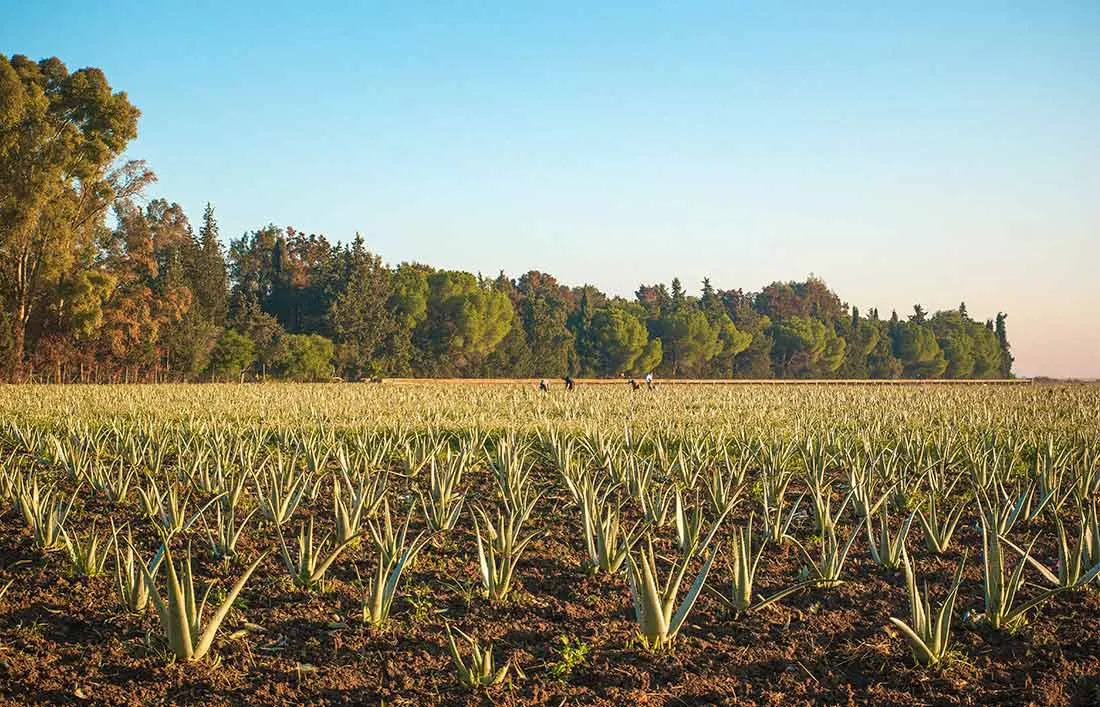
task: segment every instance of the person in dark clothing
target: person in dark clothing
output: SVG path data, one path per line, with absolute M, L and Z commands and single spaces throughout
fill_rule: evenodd
M 637 391 L 641 386 L 640 385 L 636 380 L 632 379 L 631 378 L 629 382 L 633 391 Z
M 564 381 L 565 389 L 568 391 L 572 391 L 574 388 L 574 381 L 571 376 L 567 376 L 563 379 Z
M 539 385 L 539 390 L 544 393 L 546 393 L 550 390 L 547 382 L 545 379 L 541 379 Z

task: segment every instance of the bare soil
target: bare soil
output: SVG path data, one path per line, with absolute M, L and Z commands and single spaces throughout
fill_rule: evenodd
M 249 582 L 214 643 L 218 662 L 172 663 L 152 609 L 142 617 L 123 613 L 115 596 L 112 558 L 105 577 L 71 578 L 65 553 L 36 554 L 21 520 L 11 512 L 0 518 L 0 582 L 15 581 L 0 602 L 0 703 L 16 705 L 269 705 L 273 704 L 548 705 L 874 704 L 879 705 L 1100 705 L 1100 593 L 1064 592 L 1032 613 L 1028 624 L 1014 634 L 997 633 L 960 618 L 982 610 L 980 537 L 972 521 L 959 530 L 948 557 L 933 557 L 924 550 L 919 526 L 908 539 L 919 577 L 929 580 L 935 605 L 944 594 L 963 547 L 971 552 L 957 606 L 955 632 L 957 658 L 939 672 L 916 668 L 902 638 L 887 622 L 890 615 L 909 619 L 903 575 L 879 569 L 870 559 L 865 538 L 857 540 L 845 572 L 848 582 L 836 588 L 804 590 L 767 609 L 733 617 L 713 595 L 702 596 L 672 653 L 648 654 L 636 640 L 629 589 L 623 576 L 594 575 L 582 570 L 577 516 L 560 497 L 544 496 L 530 525 L 543 533 L 518 563 L 518 597 L 507 605 L 490 605 L 478 592 L 475 548 L 467 514 L 453 534 L 428 546 L 404 580 L 387 630 L 372 631 L 360 621 L 356 571 L 369 572 L 366 541 L 337 560 L 323 593 L 295 589 L 274 551 Z M 473 692 L 456 684 L 444 628 L 449 623 L 494 644 L 495 656 L 521 668 L 500 686 Z M 756 591 L 766 596 L 795 581 L 802 560 L 796 548 L 768 546 L 760 565 Z M 153 533 L 135 508 L 110 508 L 88 495 L 73 513 L 82 534 L 96 517 L 102 532 L 109 520 L 131 522 L 149 557 Z M 227 588 L 244 568 L 210 560 L 200 525 L 192 531 L 197 582 Z M 559 661 L 561 635 L 589 645 L 589 656 L 562 679 L 554 678 L 548 668 Z M 242 562 L 278 545 L 272 529 L 254 519 L 243 537 Z M 1036 526 L 1014 531 L 1027 539 L 1043 529 L 1037 557 L 1054 566 L 1052 529 Z M 470 474 L 471 498 L 492 502 L 487 475 Z M 331 515 L 331 501 L 324 495 L 313 504 L 320 536 Z M 708 584 L 716 591 L 729 591 L 729 568 L 718 562 Z M 752 501 L 745 501 L 726 523 L 721 538 L 747 517 Z M 301 509 L 284 531 L 290 540 L 303 516 Z M 796 534 L 805 541 L 813 531 L 806 517 Z M 236 635 L 248 622 L 263 628 Z

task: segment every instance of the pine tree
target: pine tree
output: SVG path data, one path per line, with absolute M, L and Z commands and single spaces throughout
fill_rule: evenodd
M 341 261 L 339 291 L 328 310 L 328 323 L 335 337 L 337 347 L 336 354 L 341 376 L 353 380 L 379 373 L 375 364 L 381 347 L 393 326 L 393 321 L 386 307 L 390 288 L 389 270 L 383 265 L 381 258 L 367 250 L 362 237 L 357 234 L 353 244 L 335 257 Z
M 205 209 L 196 245 L 197 247 L 196 262 L 193 266 L 190 279 L 196 307 L 199 313 L 210 322 L 219 327 L 225 326 L 228 312 L 228 283 L 226 265 L 213 206 L 208 203 Z
M 671 305 L 672 311 L 681 311 L 686 305 L 686 294 L 678 277 L 674 277 L 671 284 Z
M 574 375 L 579 374 L 583 375 L 592 373 L 596 366 L 596 354 L 592 337 L 592 318 L 594 313 L 589 296 L 590 287 L 586 284 L 582 289 L 581 295 L 577 308 L 567 320 L 567 327 L 573 332 L 575 356 L 574 360 L 570 362 L 570 373 Z
M 1011 371 L 1014 358 L 1011 353 L 1006 331 L 1006 314 L 999 312 L 996 317 L 995 326 L 995 332 L 1001 351 L 1001 359 L 1000 374 L 1002 378 L 1007 378 L 1011 376 Z

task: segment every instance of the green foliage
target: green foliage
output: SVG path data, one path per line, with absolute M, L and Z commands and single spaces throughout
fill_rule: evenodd
M 592 315 L 589 330 L 590 339 L 595 356 L 593 371 L 598 376 L 615 376 L 625 373 L 640 374 L 654 367 L 652 351 L 647 353 L 647 348 L 650 344 L 644 324 L 628 312 L 619 308 L 600 308 Z
M 298 382 L 321 381 L 330 379 L 332 375 L 332 361 L 334 353 L 333 345 L 331 341 L 319 335 L 288 335 L 280 336 L 272 362 L 275 373 L 280 377 Z
M 395 327 L 394 318 L 386 305 L 390 295 L 390 274 L 379 257 L 366 250 L 363 239 L 357 236 L 352 245 L 339 256 L 338 291 L 328 311 L 329 324 L 335 337 L 338 369 L 345 379 L 355 380 L 381 372 L 380 359 L 382 345 Z
M 0 53 L 0 165 L 0 246 L 0 292 L 12 334 L 8 372 L 15 375 L 22 367 L 24 355 L 36 342 L 27 340 L 49 330 L 54 321 L 54 306 L 62 303 L 58 286 L 93 268 L 94 239 L 103 233 L 102 219 L 116 201 L 129 199 L 154 179 L 141 163 L 131 162 L 112 170 L 112 166 L 137 133 L 138 110 L 124 92 L 113 92 L 102 70 L 87 67 L 71 73 L 58 58 L 35 62 L 19 54 L 9 59 Z
M 948 367 L 948 363 L 932 329 L 919 322 L 897 322 L 892 333 L 893 351 L 901 365 L 904 377 L 919 378 L 933 378 L 941 376 Z
M 971 320 L 964 307 L 930 316 L 918 305 L 909 321 L 880 321 L 876 309 L 863 319 L 818 278 L 769 284 L 757 292 L 717 289 L 706 278 L 697 298 L 678 280 L 639 287 L 632 300 L 608 296 L 593 287 L 569 288 L 540 270 L 493 279 L 411 263 L 388 268 L 358 235 L 348 243 L 269 224 L 222 245 L 213 206 L 208 204 L 194 230 L 180 206 L 159 198 L 145 204 L 141 192 L 157 177 L 139 161 L 118 162 L 137 133 L 138 109 L 94 67 L 71 72 L 58 60 L 0 56 L 0 263 L 0 374 L 3 378 L 96 381 L 231 379 L 252 367 L 259 378 L 280 377 L 303 381 L 400 376 L 503 376 L 528 377 L 640 375 L 655 370 L 665 377 L 1009 378 L 1013 361 L 1003 312 L 986 322 Z
M 556 680 L 566 681 L 577 667 L 585 662 L 591 649 L 589 645 L 577 638 L 563 635 L 559 637 L 560 645 L 560 659 L 550 664 L 548 668 L 548 674 Z
M 694 377 L 699 375 L 703 367 L 723 350 L 724 342 L 720 339 L 721 325 L 711 323 L 702 311 L 684 309 L 655 320 L 653 326 L 655 337 L 661 340 L 664 353 L 661 372 L 674 376 Z
M 800 316 L 793 316 L 773 323 L 771 331 L 773 338 L 773 353 L 777 374 L 786 377 L 831 376 L 843 363 L 846 341 L 819 320 Z
M 255 345 L 252 340 L 231 329 L 227 329 L 222 334 L 217 343 L 211 356 L 210 369 L 212 375 L 219 379 L 236 379 L 255 362 Z
M 468 273 L 453 271 L 438 271 L 427 276 L 429 292 L 426 321 L 420 326 L 430 348 L 436 355 L 441 374 L 463 374 L 469 372 L 500 343 L 512 326 L 513 306 L 506 295 Z

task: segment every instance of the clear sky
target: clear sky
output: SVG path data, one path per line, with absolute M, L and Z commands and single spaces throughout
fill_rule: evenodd
M 935 2 L 487 2 L 45 2 L 0 0 L 0 52 L 59 57 L 71 67 L 96 66 L 144 112 L 130 156 L 146 159 L 161 178 L 153 193 L 181 203 L 196 222 L 206 201 L 214 202 L 225 239 L 272 222 L 347 240 L 358 230 L 389 263 L 414 260 L 493 275 L 539 269 L 568 284 L 588 283 L 628 296 L 639 284 L 680 278 L 693 290 L 705 275 L 718 287 L 755 290 L 772 281 L 822 276 L 849 304 L 908 314 L 916 301 L 931 311 L 965 303 L 977 319 L 1005 310 L 1020 374 L 1100 376 L 1100 2 Z

